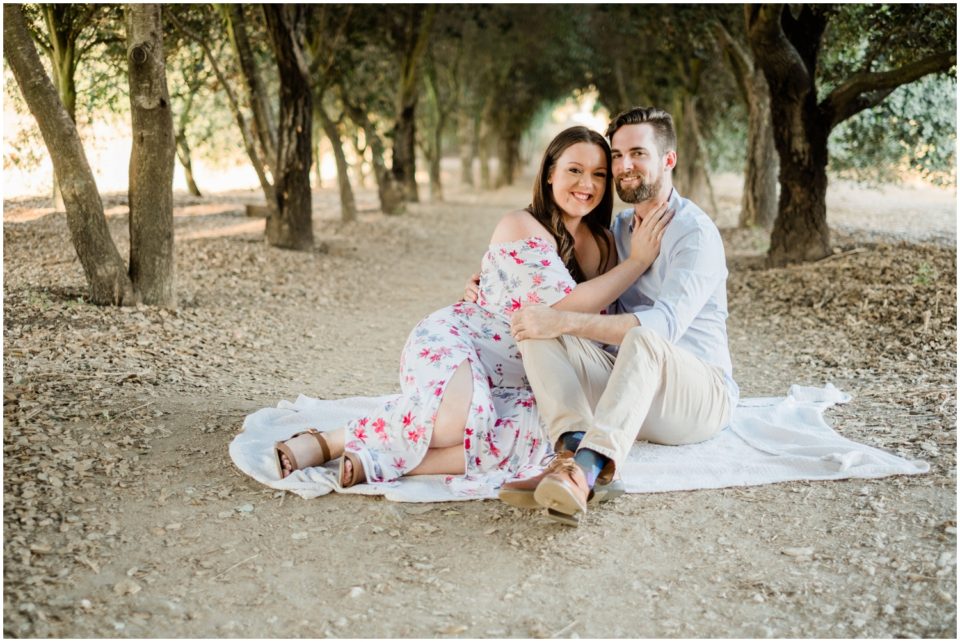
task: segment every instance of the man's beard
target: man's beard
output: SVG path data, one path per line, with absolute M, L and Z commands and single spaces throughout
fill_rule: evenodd
M 635 204 L 649 200 L 659 194 L 662 188 L 663 182 L 663 175 L 661 174 L 653 183 L 647 183 L 642 176 L 637 176 L 640 180 L 640 184 L 635 187 L 627 188 L 622 186 L 620 179 L 615 180 L 615 185 L 618 196 L 624 203 Z

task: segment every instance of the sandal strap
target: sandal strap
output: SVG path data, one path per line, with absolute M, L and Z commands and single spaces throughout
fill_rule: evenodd
M 321 432 L 316 429 L 312 428 L 307 431 L 314 436 L 319 445 L 324 462 L 331 460 L 331 452 L 322 432 Z

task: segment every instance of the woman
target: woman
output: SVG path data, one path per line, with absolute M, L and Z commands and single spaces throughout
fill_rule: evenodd
M 527 304 L 545 304 L 566 310 L 595 312 L 604 309 L 646 270 L 658 254 L 666 205 L 634 228 L 630 256 L 617 266 L 616 250 L 608 228 L 612 216 L 611 161 L 609 148 L 601 135 L 584 127 L 572 127 L 560 133 L 548 146 L 539 170 L 530 207 L 506 214 L 495 229 L 488 250 L 482 260 L 478 302 L 460 302 L 429 315 L 412 330 L 401 357 L 401 391 L 370 415 L 353 420 L 344 428 L 324 433 L 309 429 L 275 445 L 279 476 L 340 457 L 340 484 L 345 487 L 364 481 L 381 482 L 416 474 L 498 474 L 507 479 L 539 456 L 544 444 L 536 422 L 521 421 L 523 414 L 537 412 L 509 326 L 512 313 Z

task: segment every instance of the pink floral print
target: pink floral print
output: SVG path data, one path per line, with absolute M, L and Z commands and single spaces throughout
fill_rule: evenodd
M 509 331 L 510 316 L 525 305 L 557 303 L 576 286 L 553 246 L 543 238 L 533 237 L 518 241 L 491 245 L 482 260 L 478 303 L 459 302 L 428 315 L 412 331 L 402 352 L 400 366 L 401 393 L 393 396 L 373 415 L 350 422 L 347 427 L 346 449 L 359 455 L 369 482 L 389 482 L 413 470 L 423 459 L 429 446 L 432 429 L 447 382 L 464 360 L 469 362 L 473 383 L 473 396 L 464 436 L 466 476 L 480 476 L 494 471 L 508 477 L 536 462 L 544 447 L 538 421 L 523 421 L 531 414 L 536 415 L 535 401 L 523 371 L 519 350 Z

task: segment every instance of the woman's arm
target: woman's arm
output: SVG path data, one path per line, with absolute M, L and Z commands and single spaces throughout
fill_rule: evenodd
M 570 294 L 551 306 L 556 310 L 594 313 L 605 308 L 618 298 L 621 294 L 645 272 L 657 257 L 664 229 L 672 216 L 672 211 L 667 211 L 667 204 L 663 203 L 660 207 L 641 221 L 635 218 L 631 241 L 631 254 L 613 268 L 601 275 L 577 285 Z

